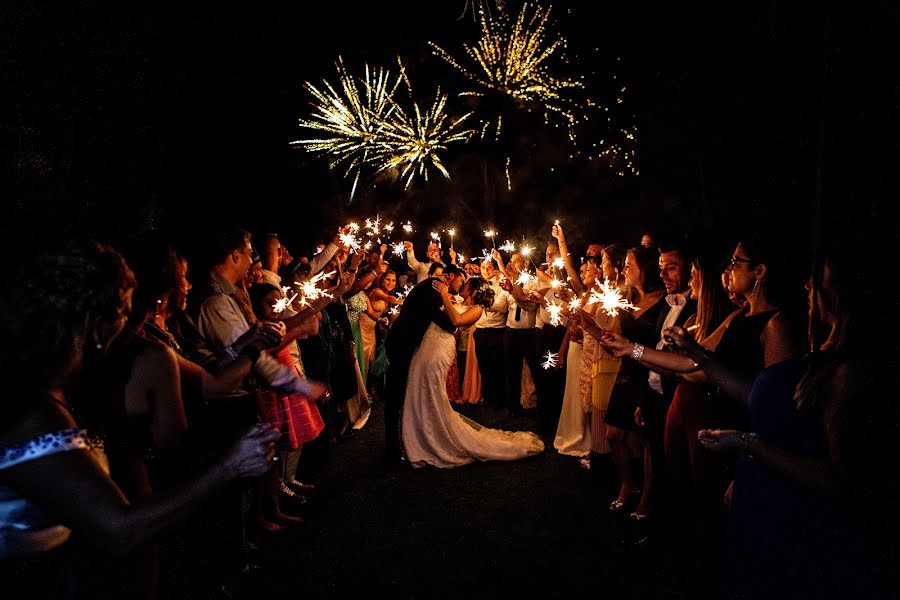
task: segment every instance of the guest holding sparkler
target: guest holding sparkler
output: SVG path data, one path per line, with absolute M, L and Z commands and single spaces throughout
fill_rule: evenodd
M 403 243 L 407 253 L 407 261 L 410 268 L 415 272 L 416 276 L 417 282 L 423 281 L 429 277 L 429 269 L 432 265 L 436 264 L 445 265 L 441 260 L 441 250 L 439 245 L 435 240 L 428 243 L 426 254 L 428 260 L 420 262 L 415 256 L 414 250 L 412 242 L 406 241 Z
M 11 387 L 8 402 L 3 403 L 0 433 L 0 544 L 3 559 L 31 555 L 45 558 L 37 561 L 52 568 L 37 581 L 33 559 L 20 570 L 6 561 L 3 576 L 4 585 L 36 597 L 69 596 L 74 592 L 64 545 L 74 531 L 102 550 L 123 556 L 182 520 L 205 500 L 239 478 L 259 475 L 268 470 L 276 434 L 266 426 L 250 428 L 223 458 L 191 482 L 165 496 L 155 496 L 133 506 L 110 477 L 102 448 L 75 422 L 65 390 L 85 365 L 104 356 L 127 322 L 135 281 L 120 254 L 105 246 L 89 243 L 69 245 L 60 253 L 46 251 L 29 264 L 20 261 L 4 269 L 20 284 L 3 295 L 0 328 L 3 338 L 3 378 Z M 35 337 L 34 330 L 46 333 Z
M 620 310 L 616 320 L 603 319 L 604 329 L 600 330 L 591 322 L 586 329 L 587 333 L 601 339 L 603 330 L 616 330 L 649 343 L 657 337 L 655 327 L 663 305 L 664 287 L 656 267 L 658 252 L 639 246 L 628 251 L 621 270 L 625 279 L 626 300 L 634 306 L 634 310 Z M 647 369 L 635 363 L 623 362 L 617 370 L 606 413 L 607 436 L 612 452 L 612 458 L 621 482 L 618 496 L 610 505 L 610 511 L 621 512 L 639 492 L 631 467 L 631 458 L 625 432 L 638 430 L 634 415 L 645 393 L 647 374 Z M 653 466 L 650 459 L 649 441 L 644 434 L 643 438 L 644 454 L 643 490 L 640 494 L 640 500 L 630 518 L 636 520 L 646 519 L 650 510 L 649 500 L 653 479 Z M 605 263 L 612 264 L 611 252 L 605 252 Z
M 503 408 L 506 404 L 506 382 L 504 367 L 504 337 L 507 319 L 507 299 L 500 285 L 501 273 L 496 271 L 493 261 L 485 260 L 481 265 L 483 278 L 487 281 L 494 293 L 494 300 L 491 306 L 485 308 L 482 315 L 475 324 L 473 333 L 474 347 L 481 379 L 483 399 L 485 403 L 496 408 Z
M 882 272 L 877 252 L 855 250 L 843 241 L 840 248 L 825 252 L 815 265 L 807 286 L 812 353 L 801 359 L 768 364 L 755 379 L 746 398 L 749 410 L 747 427 L 736 429 L 704 429 L 699 432 L 700 442 L 707 451 L 738 453 L 718 597 L 890 598 L 889 562 L 896 551 L 898 491 L 898 470 L 894 461 L 878 458 L 898 455 L 898 403 L 883 390 L 896 389 L 896 335 L 885 335 L 885 351 L 871 352 L 871 331 L 884 331 L 884 315 L 894 307 L 893 301 L 868 284 Z M 714 353 L 691 341 L 680 327 L 669 332 L 677 346 L 728 389 L 741 393 L 747 387 L 742 372 L 727 368 L 721 347 Z M 751 244 L 739 246 L 734 257 L 752 260 Z M 741 282 L 754 263 L 744 263 L 734 279 Z

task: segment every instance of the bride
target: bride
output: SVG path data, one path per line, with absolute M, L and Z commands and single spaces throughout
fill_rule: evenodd
M 455 336 L 431 323 L 411 361 L 401 421 L 401 437 L 406 457 L 415 468 L 430 465 L 442 468 L 450 468 L 468 464 L 477 460 L 514 460 L 541 453 L 545 447 L 537 434 L 529 432 L 511 432 L 486 428 L 459 414 L 452 408 L 446 390 L 447 375 L 456 354 Z M 435 281 L 433 286 L 440 294 L 445 312 L 457 328 L 474 324 L 482 315 L 483 307 L 492 305 L 494 292 L 483 278 L 473 277 L 465 282 L 459 292 L 464 300 L 462 304 L 453 304 L 446 284 Z

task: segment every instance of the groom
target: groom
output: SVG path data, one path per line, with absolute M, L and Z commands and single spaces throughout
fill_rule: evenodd
M 440 294 L 433 288 L 433 281 L 444 281 L 452 294 L 457 294 L 466 278 L 465 272 L 453 264 L 446 266 L 441 277 L 430 277 L 417 284 L 406 298 L 396 319 L 390 329 L 385 341 L 385 347 L 389 364 L 384 392 L 385 408 L 385 425 L 386 459 L 397 460 L 401 457 L 399 422 L 406 391 L 409 367 L 413 356 L 430 324 L 434 323 L 449 333 L 456 331 L 448 316 L 442 310 L 443 305 Z

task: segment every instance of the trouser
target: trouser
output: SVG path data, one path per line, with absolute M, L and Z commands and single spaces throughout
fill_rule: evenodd
M 540 375 L 536 352 L 536 332 L 535 328 L 519 329 L 507 328 L 505 333 L 503 355 L 505 365 L 503 371 L 506 378 L 506 408 L 515 413 L 521 412 L 521 391 L 522 369 L 523 360 L 527 363 L 536 385 Z
M 400 440 L 400 431 L 399 427 L 402 407 L 404 402 L 411 356 L 405 357 L 389 357 L 390 365 L 387 372 L 384 393 L 385 425 L 385 447 L 387 459 L 396 459 L 402 456 Z
M 463 385 L 465 376 L 467 355 L 467 351 L 457 351 L 457 359 L 458 377 L 459 391 L 461 395 L 463 391 Z
M 495 407 L 502 407 L 505 403 L 504 348 L 504 336 L 505 328 L 476 328 L 473 332 L 475 345 L 476 357 L 482 381 L 482 393 L 485 403 Z
M 539 423 L 543 433 L 552 434 L 556 431 L 562 407 L 562 402 L 565 389 L 565 376 L 566 372 L 564 368 L 554 368 L 542 369 L 533 373 L 536 385 Z M 537 330 L 537 343 L 536 358 L 538 363 L 542 363 L 545 359 L 548 352 L 558 355 L 567 327 L 545 325 Z

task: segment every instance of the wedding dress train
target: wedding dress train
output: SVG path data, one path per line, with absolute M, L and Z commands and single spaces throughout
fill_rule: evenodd
M 538 454 L 544 450 L 544 444 L 536 434 L 529 432 L 510 432 L 484 427 L 456 412 L 451 406 L 446 390 L 446 378 L 456 353 L 455 337 L 431 323 L 411 361 L 401 421 L 401 438 L 406 457 L 415 468 L 429 465 L 442 468 L 450 468 L 468 464 L 477 460 L 514 460 Z

